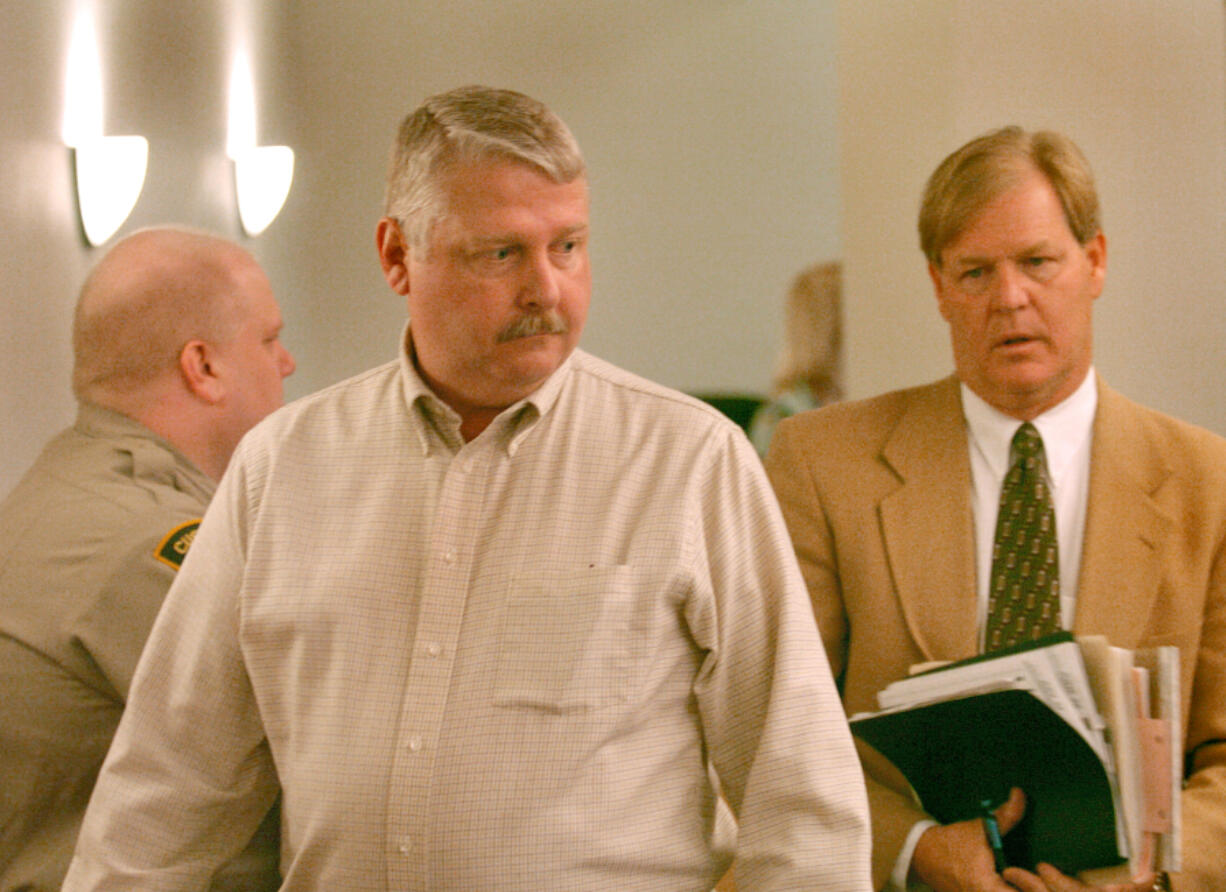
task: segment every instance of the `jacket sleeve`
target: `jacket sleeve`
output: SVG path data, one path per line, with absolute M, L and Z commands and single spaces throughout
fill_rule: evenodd
M 1188 773 L 1182 795 L 1183 845 L 1183 870 L 1172 878 L 1175 892 L 1212 892 L 1226 888 L 1226 731 L 1226 541 L 1218 540 L 1210 574 L 1200 646 L 1196 658 L 1188 715 L 1186 744 Z

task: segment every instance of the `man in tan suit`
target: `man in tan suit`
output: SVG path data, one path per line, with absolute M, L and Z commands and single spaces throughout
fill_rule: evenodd
M 1059 551 L 1059 624 L 1077 633 L 1097 633 L 1126 648 L 1173 643 L 1180 648 L 1187 776 L 1182 796 L 1183 871 L 1135 878 L 1110 890 L 1226 890 L 1226 440 L 1133 403 L 1104 384 L 1091 367 L 1092 307 L 1103 286 L 1107 254 L 1091 172 L 1079 150 L 1061 135 L 1007 128 L 979 137 L 947 158 L 929 180 L 921 211 L 920 233 L 940 311 L 950 326 L 956 376 L 929 385 L 806 413 L 781 424 L 766 460 L 802 566 L 829 657 L 849 713 L 877 708 L 876 693 L 919 661 L 961 659 L 984 650 L 997 506 L 1014 433 L 1024 421 L 1033 424 L 1047 449 L 1044 476 L 1053 500 Z M 879 888 L 1063 892 L 1089 888 L 1045 864 L 1034 873 L 1011 867 L 997 875 L 980 821 L 938 826 L 912 804 L 901 776 L 864 750 L 874 836 L 874 884 Z M 1014 827 L 1025 811 L 1025 795 L 1016 791 L 997 812 L 1003 831 Z

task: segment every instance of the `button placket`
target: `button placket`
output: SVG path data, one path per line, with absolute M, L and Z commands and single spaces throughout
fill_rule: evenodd
M 425 890 L 428 877 L 428 812 L 438 744 L 468 592 L 475 548 L 472 533 L 479 525 L 489 464 L 487 446 L 480 454 L 457 456 L 448 467 L 440 488 L 426 573 L 422 584 L 413 653 L 426 658 L 411 660 L 401 708 L 399 741 L 393 761 L 392 786 L 400 792 L 392 797 L 398 808 L 389 815 L 389 836 L 399 857 L 389 861 L 389 880 L 394 887 L 410 890 Z

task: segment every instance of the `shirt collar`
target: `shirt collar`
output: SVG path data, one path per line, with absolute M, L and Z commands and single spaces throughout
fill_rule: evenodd
M 459 431 L 461 420 L 458 414 L 431 390 L 418 372 L 412 354 L 409 322 L 404 328 L 399 350 L 399 361 L 406 405 L 409 410 L 411 423 L 425 454 L 429 454 L 435 438 L 431 436 L 431 429 L 454 453 L 464 445 Z M 554 406 L 570 373 L 576 350 L 532 393 L 503 410 L 485 432 L 497 437 L 509 454 L 513 455 L 523 439 L 531 430 Z
M 1096 374 L 1092 367 L 1082 383 L 1070 396 L 1032 421 L 1042 437 L 1048 473 L 1053 484 L 1058 486 L 1070 468 L 1075 457 L 1090 435 L 1097 406 Z M 966 384 L 960 386 L 963 409 L 974 447 L 978 449 L 995 476 L 1002 479 L 1008 469 L 1012 438 L 1021 424 L 1018 420 L 999 411 L 974 393 Z

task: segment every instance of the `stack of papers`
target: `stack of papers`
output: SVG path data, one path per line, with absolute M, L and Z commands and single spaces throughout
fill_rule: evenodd
M 1083 872 L 1096 882 L 1117 881 L 1158 869 L 1177 870 L 1179 834 L 1177 801 L 1181 764 L 1178 740 L 1178 651 L 1162 647 L 1136 655 L 1093 637 L 1078 639 L 1066 632 L 1027 645 L 948 665 L 894 682 L 878 694 L 881 711 L 851 717 L 852 732 L 895 764 L 906 777 L 923 809 L 943 824 L 976 817 L 1006 800 L 1012 786 L 1022 787 L 1029 800 L 1022 823 L 1004 838 L 1006 857 L 1011 864 L 1031 868 L 1042 860 L 1072 874 Z

